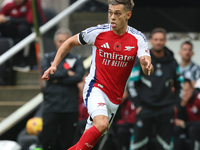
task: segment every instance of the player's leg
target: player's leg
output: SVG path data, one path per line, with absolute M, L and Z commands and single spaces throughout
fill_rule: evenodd
M 84 150 L 88 150 L 92 149 L 97 142 L 98 140 L 101 136 L 107 129 L 109 125 L 108 116 L 108 112 L 105 100 L 105 98 L 102 91 L 100 89 L 93 87 L 90 93 L 84 95 L 84 98 L 87 109 L 90 116 L 87 121 L 86 128 L 86 130 L 80 139 L 76 147 L 76 150 L 80 150 L 80 149 Z
M 86 131 L 85 132 L 80 139 L 77 145 L 75 150 L 89 150 L 93 148 L 99 139 L 102 135 L 107 129 L 109 124 L 108 119 L 109 118 L 103 115 L 98 115 L 96 116 L 95 116 L 93 120 L 94 120 L 94 126 L 93 126 Z
M 130 145 L 131 132 L 129 131 L 133 130 L 133 124 L 127 123 L 123 124 L 118 124 L 115 126 L 116 130 L 116 133 L 118 142 L 120 149 L 124 149 L 128 150 Z
M 59 146 L 60 144 L 60 150 L 66 150 L 66 148 L 68 148 L 72 146 L 75 133 L 76 129 L 76 127 L 78 120 L 78 112 L 73 112 L 69 113 L 62 113 L 62 116 L 60 121 L 61 121 L 60 131 L 59 142 L 60 140 Z
M 58 148 L 56 148 L 57 138 L 57 133 L 59 125 L 58 120 L 59 117 L 58 114 L 55 113 L 45 112 L 43 114 L 43 128 L 41 133 L 39 137 L 42 145 L 43 146 L 43 150 L 53 150 Z
M 96 144 L 98 140 L 102 135 L 109 127 L 109 121 L 111 121 L 113 117 L 113 112 L 112 114 L 110 113 L 113 109 L 115 114 L 116 110 L 117 112 L 118 105 L 112 104 L 108 104 L 109 101 L 107 97 L 101 90 L 97 88 L 93 88 L 92 91 L 92 93 L 88 94 L 89 96 L 85 98 L 85 103 L 88 110 L 88 112 L 90 116 L 87 121 L 86 128 L 86 130 L 82 136 L 77 144 L 69 149 L 70 150 L 74 150 L 73 148 L 75 148 L 75 150 L 80 150 L 80 149 L 85 150 L 90 150 Z M 107 107 L 111 105 L 113 105 L 114 108 L 108 111 Z
M 185 144 L 184 144 L 186 139 L 187 131 L 186 129 L 181 127 L 175 126 L 173 128 L 174 142 L 174 150 L 183 150 L 185 148 Z
M 172 140 L 173 132 L 173 119 L 174 115 L 173 111 L 160 115 L 158 115 L 156 119 L 156 127 L 157 133 L 156 138 L 158 142 L 159 149 L 162 150 L 171 150 L 173 146 Z
M 199 150 L 200 145 L 199 147 L 200 135 L 199 137 L 200 129 L 200 121 L 193 121 L 193 122 L 191 121 L 188 126 L 187 128 L 188 130 L 188 134 L 190 141 L 188 145 L 189 145 L 189 149 L 194 150 Z
M 134 142 L 132 146 L 131 147 L 132 150 L 147 150 L 148 148 L 148 144 L 150 140 L 150 137 L 153 126 L 154 121 L 153 120 L 153 115 L 147 111 L 146 111 L 144 107 L 140 112 L 140 113 L 136 115 L 136 120 L 134 128 Z
M 0 27 L 1 38 L 2 37 L 8 37 L 15 38 L 16 36 L 16 28 L 14 24 L 6 23 L 5 24 L 1 24 Z
M 85 120 L 78 121 L 78 122 L 76 130 L 74 139 L 73 144 L 77 143 L 84 132 L 85 131 L 85 127 L 87 120 L 88 119 L 83 119 Z

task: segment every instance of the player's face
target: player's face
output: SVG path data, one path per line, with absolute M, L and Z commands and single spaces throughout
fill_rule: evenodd
M 164 48 L 166 43 L 166 39 L 164 34 L 163 33 L 157 32 L 158 33 L 154 33 L 152 36 L 150 41 L 152 46 L 152 50 L 153 48 L 155 51 L 159 51 L 164 50 Z
M 117 5 L 111 5 L 110 3 L 109 7 L 108 16 L 109 16 L 109 20 L 111 24 L 112 30 L 113 28 L 114 33 L 119 34 L 124 34 L 126 31 L 129 18 L 130 19 L 132 12 L 128 11 L 127 12 L 124 8 L 124 5 L 121 4 Z
M 57 49 L 70 37 L 68 35 L 64 34 L 58 34 L 57 37 L 54 42 L 55 42 L 55 44 L 57 48 Z
M 192 46 L 188 44 L 184 44 L 181 46 L 181 50 L 179 52 L 180 55 L 183 60 L 188 62 L 189 61 L 190 61 L 193 54 Z
M 183 95 L 184 99 L 189 100 L 191 98 L 194 91 L 194 88 L 192 87 L 191 86 L 187 81 L 185 84 L 184 82 L 183 91 Z
M 20 5 L 25 1 L 23 0 L 14 0 L 14 2 L 16 5 Z

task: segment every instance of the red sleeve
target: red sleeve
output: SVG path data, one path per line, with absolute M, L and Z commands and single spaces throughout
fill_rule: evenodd
M 42 8 L 41 1 L 42 0 L 37 0 L 37 5 L 39 13 L 40 16 L 44 24 L 46 21 L 46 19 Z
M 39 15 L 38 17 L 37 15 L 38 21 L 40 16 L 41 18 L 43 23 L 47 22 L 46 21 L 44 13 L 42 9 L 41 2 L 41 0 L 37 0 L 36 4 L 37 8 L 36 7 L 37 14 Z M 32 2 L 29 0 L 28 0 L 28 4 L 27 4 L 30 9 L 29 8 L 27 14 L 26 18 L 28 23 L 32 24 L 34 22 L 33 13 L 32 6 Z
M 10 11 L 12 6 L 11 5 L 13 4 L 10 3 L 8 3 L 2 7 L 0 11 L 0 14 L 2 14 L 6 16 L 10 15 L 9 14 L 9 10 Z

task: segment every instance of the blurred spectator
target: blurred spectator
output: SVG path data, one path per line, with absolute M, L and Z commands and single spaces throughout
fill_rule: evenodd
M 4 0 L 1 7 L 0 14 L 0 37 L 2 38 L 9 37 L 13 39 L 15 44 L 17 43 L 27 36 L 32 32 L 33 19 L 32 4 L 31 0 Z M 14 57 L 15 62 L 14 62 L 16 66 L 12 68 L 19 71 L 26 71 L 30 70 L 30 66 L 28 66 L 27 53 L 27 51 L 21 51 Z M 40 0 L 36 0 L 37 6 L 37 11 L 40 25 L 41 24 L 45 22 L 45 18 L 41 7 L 41 3 Z
M 181 57 L 180 68 L 180 70 L 181 74 L 185 77 L 183 78 L 187 78 L 191 80 L 194 86 L 196 80 L 200 78 L 200 66 L 199 66 L 193 62 L 192 61 L 192 57 L 194 54 L 193 49 L 193 45 L 190 41 L 186 41 L 182 43 L 181 46 L 179 53 Z
M 174 149 L 177 150 L 196 150 L 200 148 L 200 122 L 200 91 L 199 89 L 195 89 L 190 79 L 185 79 L 185 81 L 183 89 L 183 96 L 180 105 L 181 106 L 177 116 L 177 119 L 175 119 L 175 125 L 178 126 L 174 128 L 175 136 L 175 145 Z
M 77 84 L 77 85 L 79 89 L 79 112 L 78 123 L 76 131 L 74 140 L 74 144 L 77 143 L 78 139 L 79 140 L 83 133 L 85 129 L 85 124 L 86 126 L 87 119 L 89 115 L 87 111 L 87 109 L 84 103 L 83 98 L 83 92 L 85 81 L 86 76 L 87 78 L 87 74 L 85 74 L 82 81 Z
M 46 82 L 46 86 L 44 89 L 44 100 L 43 123 L 43 129 L 40 136 L 42 147 L 43 145 L 43 150 L 65 150 L 72 146 L 77 123 L 78 121 L 78 99 L 79 91 L 77 85 L 77 83 L 81 81 L 83 77 L 84 73 L 84 69 L 82 61 L 80 56 L 74 54 L 68 53 L 62 60 L 58 66 L 55 74 L 50 75 L 51 79 Z M 71 32 L 67 29 L 58 29 L 55 34 L 54 40 L 56 45 L 57 49 L 71 36 Z M 56 54 L 57 51 L 45 54 L 44 58 L 41 64 L 43 74 L 45 70 L 50 67 Z
M 133 150 L 146 150 L 149 148 L 148 145 L 151 140 L 152 129 L 156 129 L 155 133 L 156 145 L 157 148 L 153 149 L 164 150 L 171 148 L 171 141 L 173 129 L 173 121 L 174 113 L 175 109 L 180 102 L 181 98 L 180 97 L 181 86 L 180 79 L 181 79 L 180 74 L 178 71 L 179 66 L 175 59 L 172 51 L 165 47 L 166 41 L 166 33 L 165 29 L 161 28 L 155 28 L 152 32 L 150 41 L 153 48 L 150 51 L 151 55 L 152 63 L 154 67 L 154 73 L 150 76 L 144 75 L 139 65 L 140 64 L 136 62 L 132 70 L 129 81 L 128 85 L 128 89 L 134 104 L 136 107 L 136 121 L 134 131 L 134 141 Z M 172 91 L 172 87 L 174 87 L 174 91 Z
M 85 82 L 85 78 L 86 78 L 88 74 L 85 74 L 82 81 L 77 84 L 77 85 L 79 89 L 79 116 L 78 120 L 81 121 L 88 118 L 89 114 L 88 115 L 87 109 L 84 103 L 83 98 L 83 91 Z
M 0 85 L 14 85 L 15 83 L 15 73 L 12 68 L 13 62 L 12 64 L 12 59 L 11 59 L 7 60 L 7 61 L 0 65 Z M 0 56 L 14 45 L 14 43 L 12 39 L 10 38 L 0 38 Z

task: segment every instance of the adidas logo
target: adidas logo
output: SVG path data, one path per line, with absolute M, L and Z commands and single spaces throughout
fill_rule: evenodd
M 101 47 L 105 48 L 110 49 L 110 47 L 107 41 L 105 44 L 101 45 Z

